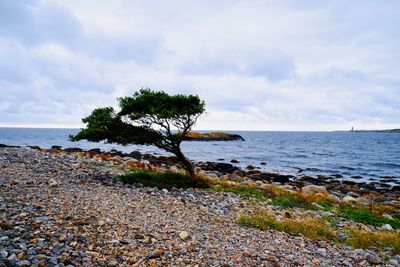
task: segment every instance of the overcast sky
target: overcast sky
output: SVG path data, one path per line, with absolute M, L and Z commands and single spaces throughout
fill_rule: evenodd
M 277 1 L 236 1 L 232 0 L 204 1 L 173 0 L 159 1 L 97 1 L 68 0 L 62 1 L 0 0 L 0 126 L 81 127 L 80 119 L 98 106 L 115 106 L 117 97 L 130 94 L 143 87 L 175 93 L 196 94 L 206 101 L 207 113 L 199 121 L 196 129 L 267 130 L 330 130 L 356 128 L 400 128 L 400 1 L 392 0 Z

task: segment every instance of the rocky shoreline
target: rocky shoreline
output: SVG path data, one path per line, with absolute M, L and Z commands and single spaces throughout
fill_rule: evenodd
M 225 192 L 206 192 L 195 189 L 174 189 L 169 191 L 124 184 L 114 177 L 126 172 L 120 166 L 134 166 L 146 169 L 168 169 L 179 171 L 179 165 L 173 157 L 160 157 L 135 151 L 126 155 L 116 150 L 105 154 L 98 150 L 83 151 L 78 148 L 61 149 L 57 147 L 47 150 L 0 146 L 0 265 L 11 266 L 300 266 L 363 266 L 378 265 L 399 266 L 400 256 L 393 255 L 385 260 L 373 250 L 353 249 L 345 245 L 337 245 L 324 241 L 317 241 L 272 230 L 264 231 L 242 227 L 237 224 L 237 215 L 252 213 L 254 209 L 265 209 L 278 215 L 285 215 L 289 211 L 263 203 L 255 205 L 236 194 Z M 371 201 L 390 204 L 398 200 L 398 188 L 366 188 L 363 183 L 346 183 L 330 179 L 307 177 L 298 178 L 277 174 L 266 174 L 256 170 L 240 170 L 230 163 L 197 163 L 197 173 L 232 184 L 257 184 L 261 187 L 274 186 L 287 190 L 312 186 L 321 186 L 339 200 L 365 201 L 364 195 L 368 195 Z M 289 215 L 293 217 L 304 215 L 303 211 L 293 210 Z M 322 215 L 322 211 L 312 211 L 316 217 Z

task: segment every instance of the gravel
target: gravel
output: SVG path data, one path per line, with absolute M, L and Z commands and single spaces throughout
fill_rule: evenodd
M 382 263 L 382 259 L 371 250 L 352 249 L 343 245 L 336 245 L 321 241 L 316 241 L 275 231 L 262 231 L 240 227 L 236 222 L 237 217 L 246 204 L 236 195 L 229 193 L 215 193 L 192 190 L 159 190 L 151 188 L 138 188 L 122 184 L 113 177 L 122 172 L 103 163 L 74 157 L 70 154 L 55 154 L 23 148 L 0 148 L 0 265 L 13 266 L 299 266 L 369 266 Z M 387 266 L 396 266 L 398 259 L 394 258 L 387 262 Z

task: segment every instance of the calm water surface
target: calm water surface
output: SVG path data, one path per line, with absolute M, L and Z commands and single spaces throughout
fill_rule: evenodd
M 366 179 L 377 178 L 384 176 L 392 176 L 400 181 L 400 133 L 370 133 L 348 132 L 274 132 L 236 131 L 247 140 L 243 142 L 183 142 L 183 150 L 190 159 L 198 161 L 217 161 L 224 158 L 224 163 L 236 158 L 240 162 L 239 166 L 244 167 L 250 164 L 261 168 L 266 171 L 274 171 L 296 175 L 300 173 L 309 175 L 326 174 L 340 174 L 347 178 L 354 176 L 362 176 Z M 37 145 L 43 148 L 48 148 L 54 145 L 60 145 L 64 147 L 100 148 L 106 151 L 114 148 L 127 152 L 134 150 L 162 154 L 168 154 L 158 149 L 150 146 L 138 146 L 134 145 L 125 147 L 111 144 L 93 143 L 84 141 L 76 142 L 68 142 L 68 134 L 74 134 L 79 130 L 73 129 L 0 128 L 0 143 L 20 146 Z M 261 162 L 267 162 L 265 166 L 260 165 Z

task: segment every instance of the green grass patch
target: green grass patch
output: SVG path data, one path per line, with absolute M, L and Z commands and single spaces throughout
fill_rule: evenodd
M 250 197 L 255 198 L 259 200 L 268 200 L 269 198 L 265 193 L 258 189 L 244 186 L 231 187 L 217 186 L 213 186 L 210 191 L 221 192 L 229 192 L 234 193 L 243 197 Z
M 283 207 L 288 208 L 297 208 L 312 209 L 316 209 L 310 203 L 303 199 L 297 196 L 293 195 L 290 195 L 286 196 L 279 196 L 272 199 L 272 204 L 274 205 Z
M 272 229 L 285 232 L 291 234 L 296 235 L 300 235 L 316 240 L 335 240 L 335 234 L 332 228 L 324 221 L 311 218 L 306 218 L 303 220 L 289 219 L 285 219 L 281 221 L 277 221 L 272 215 L 266 214 L 259 214 L 250 216 L 241 215 L 238 220 L 238 223 L 242 226 L 255 228 L 263 230 L 268 229 Z
M 339 209 L 339 215 L 345 218 L 346 219 L 365 224 L 367 224 L 375 226 L 381 226 L 385 224 L 389 224 L 393 227 L 396 228 L 400 228 L 400 220 L 396 218 L 392 219 L 385 218 L 381 217 L 366 209 L 359 209 L 347 206 L 341 206 Z
M 204 181 L 199 179 L 193 180 L 189 176 L 182 174 L 170 171 L 158 172 L 153 172 L 142 170 L 136 170 L 118 177 L 125 183 L 132 184 L 141 184 L 147 187 L 155 187 L 160 189 L 185 188 L 209 188 L 208 184 Z

